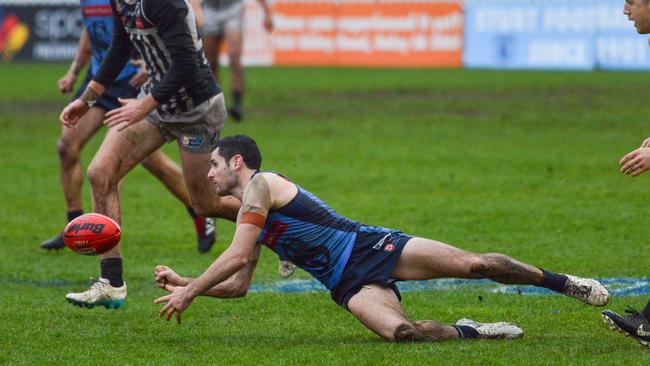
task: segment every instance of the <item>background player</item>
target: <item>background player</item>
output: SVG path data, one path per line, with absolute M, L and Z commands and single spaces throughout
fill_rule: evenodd
M 137 96 L 139 87 L 147 80 L 146 71 L 131 60 L 124 68 L 106 92 L 82 118 L 76 129 L 62 128 L 61 135 L 57 147 L 60 164 L 60 176 L 67 207 L 67 217 L 69 221 L 83 214 L 81 187 L 83 182 L 83 170 L 80 159 L 81 150 L 100 128 L 106 112 L 121 107 L 118 98 L 133 98 Z M 84 25 L 80 38 L 78 50 L 69 70 L 58 82 L 58 88 L 63 93 L 70 93 L 80 72 L 89 60 L 91 61 L 86 77 L 75 96 L 77 99 L 95 75 L 111 43 L 113 24 L 110 0 L 81 0 L 81 7 Z M 210 250 L 215 240 L 215 231 L 214 220 L 197 215 L 191 207 L 189 195 L 184 184 L 180 168 L 169 158 L 158 150 L 153 153 L 141 163 L 146 169 L 160 180 L 186 207 L 194 222 L 197 235 L 199 253 L 204 253 Z M 42 249 L 63 249 L 64 244 L 60 234 L 40 244 Z
M 229 115 L 238 121 L 243 119 L 243 112 L 242 108 L 244 88 L 244 74 L 241 57 L 243 49 L 243 38 L 244 0 L 203 0 L 203 7 L 204 25 L 202 29 L 206 55 L 210 64 L 212 71 L 219 81 L 219 55 L 224 43 L 227 47 L 228 57 L 231 74 L 232 101 L 229 110 Z M 258 0 L 264 12 L 263 26 L 269 33 L 273 28 L 271 11 L 265 0 Z
M 261 155 L 255 142 L 247 136 L 230 136 L 220 141 L 212 154 L 209 177 L 219 195 L 232 195 L 242 200 L 232 245 L 196 280 L 181 277 L 166 266 L 158 266 L 155 273 L 157 284 L 172 293 L 155 300 L 157 304 L 167 302 L 159 314 L 169 320 L 175 313 L 178 321 L 196 296 L 234 297 L 245 296 L 259 256 L 261 243 L 310 273 L 328 288 L 334 301 L 348 310 L 368 328 L 385 339 L 395 341 L 432 341 L 463 338 L 516 338 L 523 335 L 522 330 L 510 323 L 481 324 L 464 318 L 453 325 L 445 325 L 429 320 L 411 321 L 401 308 L 399 292 L 394 282 L 401 280 L 423 280 L 446 277 L 478 279 L 487 278 L 505 284 L 526 284 L 544 287 L 581 300 L 590 305 L 603 306 L 608 302 L 609 295 L 605 287 L 596 281 L 542 270 L 500 254 L 478 254 L 469 252 L 432 240 L 408 236 L 398 231 L 361 224 L 338 214 L 309 192 L 275 173 L 259 172 Z
M 111 45 L 93 79 L 83 93 L 62 111 L 60 119 L 66 127 L 74 127 L 107 90 L 128 62 L 135 47 L 145 62 L 148 78 L 141 91 L 139 99 L 119 99 L 122 107 L 108 112 L 105 122 L 110 128 L 88 171 L 92 192 L 94 211 L 108 216 L 119 222 L 121 218 L 118 184 L 126 174 L 166 142 L 177 141 L 180 151 L 184 179 L 193 207 L 200 216 L 221 217 L 234 220 L 240 205 L 239 200 L 229 197 L 220 198 L 209 186 L 207 179 L 211 149 L 218 139 L 227 115 L 221 90 L 215 81 L 204 55 L 193 12 L 184 0 L 111 0 L 113 19 L 113 36 Z M 91 284 L 90 290 L 79 293 L 70 293 L 66 297 L 69 302 L 86 307 L 101 305 L 111 309 L 123 306 L 127 293 L 123 272 L 120 245 L 101 255 L 101 279 Z
M 617 329 L 625 334 L 633 337 L 643 345 L 650 347 L 650 300 L 641 313 L 632 309 L 626 310 L 628 316 L 622 316 L 608 309 L 602 313 L 604 320 L 611 325 L 613 329 Z M 625 155 L 619 162 L 622 166 L 620 170 L 623 173 L 635 177 L 650 169 L 650 137 L 642 143 L 641 147 Z M 650 0 L 625 0 L 624 13 L 630 21 L 634 21 L 634 25 L 639 34 L 650 34 Z

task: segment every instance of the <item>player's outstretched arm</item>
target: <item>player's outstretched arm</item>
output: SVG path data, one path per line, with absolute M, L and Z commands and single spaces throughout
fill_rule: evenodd
M 200 295 L 205 296 L 221 298 L 235 298 L 242 297 L 246 295 L 259 259 L 260 247 L 256 246 L 255 250 L 248 264 L 225 281 L 209 289 Z M 186 286 L 196 279 L 192 278 L 182 277 L 168 267 L 160 265 L 156 267 L 155 274 L 156 282 L 159 287 L 171 292 L 175 287 L 182 286 Z
M 189 307 L 194 298 L 205 293 L 210 289 L 227 280 L 236 273 L 252 263 L 255 258 L 257 238 L 261 232 L 260 228 L 254 225 L 245 223 L 237 226 L 233 242 L 215 261 L 201 276 L 187 285 L 173 288 L 166 287 L 170 294 L 159 298 L 154 301 L 156 304 L 163 303 L 167 303 L 160 312 L 160 317 L 167 316 L 168 321 L 175 313 L 177 322 L 181 323 L 181 313 Z
M 237 221 L 237 227 L 231 244 L 200 277 L 183 287 L 167 288 L 172 293 L 154 300 L 155 303 L 167 303 L 160 312 L 160 317 L 167 316 L 168 321 L 175 313 L 178 324 L 181 320 L 181 313 L 189 307 L 194 298 L 204 293 L 225 281 L 247 266 L 254 266 L 259 256 L 259 248 L 257 240 L 262 231 L 266 217 L 271 206 L 271 196 L 268 181 L 260 174 L 253 178 L 243 193 L 242 204 Z M 247 278 L 252 278 L 252 269 Z

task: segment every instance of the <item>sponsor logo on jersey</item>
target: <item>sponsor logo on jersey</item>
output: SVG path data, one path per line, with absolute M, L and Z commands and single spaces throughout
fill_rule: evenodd
M 277 242 L 287 229 L 289 225 L 280 221 L 274 221 L 270 226 L 262 240 L 263 244 L 272 249 L 274 248 Z
M 196 149 L 197 148 L 201 147 L 201 146 L 203 142 L 203 137 L 201 136 L 197 136 L 183 135 L 181 141 L 182 145 L 188 148 Z

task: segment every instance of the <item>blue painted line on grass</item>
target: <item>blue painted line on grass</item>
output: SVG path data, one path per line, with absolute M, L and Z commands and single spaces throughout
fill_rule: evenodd
M 438 280 L 398 282 L 398 286 L 401 292 L 419 292 L 453 290 L 472 289 L 488 290 L 494 293 L 499 293 L 533 295 L 552 295 L 556 293 L 546 289 L 532 286 L 512 285 L 503 285 L 487 280 L 443 279 Z M 323 292 L 327 291 L 325 287 L 315 279 L 286 280 L 265 284 L 253 284 L 248 290 L 252 293 L 292 293 Z M 650 278 L 598 278 L 610 291 L 610 295 L 618 297 L 650 295 Z M 55 279 L 49 280 L 0 279 L 0 284 L 45 287 L 74 287 L 83 286 L 87 281 L 75 281 Z
M 479 288 L 486 288 L 495 293 L 501 293 L 535 295 L 552 295 L 556 293 L 547 289 L 533 286 L 509 285 L 503 285 L 487 280 L 443 279 L 438 280 L 398 282 L 398 286 L 401 292 L 419 292 Z M 617 297 L 650 295 L 650 278 L 598 278 L 610 290 L 610 294 Z M 249 291 L 254 293 L 265 292 L 294 293 L 315 292 L 327 291 L 325 287 L 316 280 L 288 280 L 267 284 L 255 284 L 250 287 Z

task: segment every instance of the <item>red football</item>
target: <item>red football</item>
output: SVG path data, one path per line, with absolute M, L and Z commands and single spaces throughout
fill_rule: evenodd
M 119 224 L 107 216 L 95 213 L 88 213 L 80 216 L 68 223 L 63 233 L 63 239 L 66 245 L 72 250 L 77 253 L 85 255 L 95 255 L 104 253 L 111 249 L 118 244 L 121 236 L 121 230 Z

